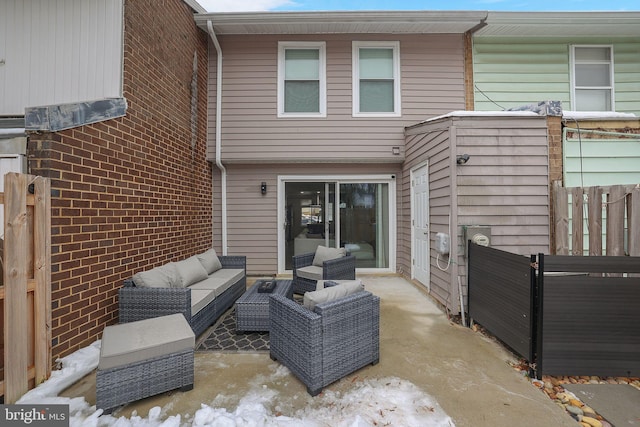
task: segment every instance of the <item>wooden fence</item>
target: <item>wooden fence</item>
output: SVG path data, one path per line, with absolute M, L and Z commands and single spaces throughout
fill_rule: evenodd
M 555 254 L 560 255 L 587 255 L 599 256 L 604 254 L 614 256 L 640 256 L 640 184 L 593 187 L 580 187 L 564 188 L 558 181 L 553 185 Z M 585 233 L 588 237 L 588 252 L 585 246 Z M 586 223 L 587 230 L 583 229 Z
M 4 244 L 2 254 L 2 282 L 0 286 L 0 308 L 2 364 L 0 368 L 0 389 L 5 404 L 12 404 L 27 391 L 48 378 L 51 372 L 51 219 L 50 180 L 41 177 L 12 173 L 7 173 L 4 180 L 4 193 L 0 193 L 0 201 L 4 206 Z

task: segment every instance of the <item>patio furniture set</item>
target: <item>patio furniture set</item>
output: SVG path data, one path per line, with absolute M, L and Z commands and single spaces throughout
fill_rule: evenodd
M 327 385 L 369 364 L 377 364 L 379 357 L 379 298 L 365 290 L 361 282 L 355 279 L 355 258 L 341 249 L 319 247 L 315 253 L 293 256 L 293 280 L 274 280 L 267 286 L 258 282 L 246 290 L 246 257 L 217 256 L 213 249 L 179 262 L 169 263 L 135 275 L 125 281 L 119 292 L 119 324 L 106 327 L 103 333 L 100 358 L 96 378 L 96 406 L 107 413 L 130 402 L 175 389 L 186 391 L 193 388 L 195 339 L 234 305 L 238 333 L 249 331 L 269 331 L 271 357 L 289 368 L 306 386 L 310 395 L 315 396 Z M 303 294 L 303 305 L 293 301 L 293 293 Z

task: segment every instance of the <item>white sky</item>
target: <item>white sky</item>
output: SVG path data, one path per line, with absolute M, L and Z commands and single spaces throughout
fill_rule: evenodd
M 267 11 L 302 11 L 373 10 L 478 10 L 501 11 L 640 11 L 640 2 L 636 0 L 566 0 L 562 1 L 550 0 L 453 0 L 446 1 L 426 0 L 400 0 L 393 2 L 386 0 L 197 0 L 208 12 Z

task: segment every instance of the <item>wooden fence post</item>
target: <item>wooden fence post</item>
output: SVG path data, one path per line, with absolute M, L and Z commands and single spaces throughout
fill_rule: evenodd
M 632 190 L 630 195 L 628 221 L 629 239 L 628 237 L 629 256 L 640 256 L 640 184 Z
M 50 180 L 44 178 L 13 173 L 5 174 L 5 186 L 4 193 L 0 193 L 0 202 L 4 205 L 5 221 L 4 225 L 5 235 L 3 257 L 3 282 L 0 288 L 0 298 L 3 304 L 2 331 L 4 338 L 3 358 L 4 366 L 4 376 L 0 381 L 0 394 L 4 396 L 4 404 L 14 404 L 29 388 L 37 385 L 47 379 L 51 372 L 51 228 Z
M 4 385 L 4 401 L 7 405 L 13 403 L 28 390 L 28 352 L 28 330 L 25 318 L 27 311 L 27 279 L 26 275 L 27 245 L 28 234 L 27 229 L 27 202 L 26 198 L 27 176 L 10 173 L 5 176 L 4 202 L 5 216 L 5 247 L 10 249 L 4 253 L 5 259 L 4 277 L 5 293 L 4 316 L 5 356 Z
M 555 219 L 555 235 L 556 239 L 555 246 L 555 254 L 560 255 L 568 255 L 569 250 L 568 239 L 568 196 L 566 188 L 562 187 L 560 181 L 554 181 L 554 194 L 555 196 L 554 200 L 555 206 L 554 205 Z

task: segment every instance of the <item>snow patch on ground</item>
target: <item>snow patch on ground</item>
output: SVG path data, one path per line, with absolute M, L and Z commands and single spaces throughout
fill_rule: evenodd
M 129 418 L 104 415 L 102 410 L 88 404 L 83 397 L 73 398 L 57 397 L 60 392 L 94 370 L 98 364 L 100 348 L 100 340 L 58 361 L 63 368 L 52 372 L 51 378 L 25 394 L 17 403 L 22 404 L 69 404 L 70 427 L 234 427 L 238 426 L 257 427 L 370 427 L 384 425 L 394 425 L 406 427 L 453 427 L 454 423 L 433 398 L 408 381 L 396 378 L 368 379 L 354 384 L 348 392 L 341 393 L 328 390 L 315 398 L 315 405 L 285 416 L 278 411 L 272 413 L 268 408 L 270 402 L 277 398 L 277 391 L 272 390 L 256 381 L 252 388 L 241 400 L 234 410 L 202 404 L 199 410 L 192 414 L 165 416 L 168 408 L 153 407 L 146 418 L 134 414 Z M 280 379 L 290 374 L 286 367 L 280 366 L 271 375 L 272 379 Z

